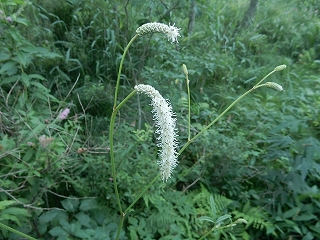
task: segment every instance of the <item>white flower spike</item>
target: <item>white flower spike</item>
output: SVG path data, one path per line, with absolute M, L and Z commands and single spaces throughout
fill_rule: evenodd
M 137 35 L 142 36 L 149 33 L 162 33 L 166 35 L 167 39 L 173 43 L 178 43 L 178 37 L 181 37 L 179 33 L 180 28 L 178 28 L 174 26 L 176 24 L 170 25 L 171 24 L 167 25 L 162 23 L 153 22 L 155 23 L 147 23 L 139 27 L 136 31 Z
M 154 132 L 160 136 L 156 138 L 158 141 L 157 146 L 161 148 L 159 151 L 159 155 L 160 159 L 158 162 L 160 169 L 161 177 L 163 181 L 167 181 L 171 176 L 173 170 L 177 165 L 177 154 L 176 150 L 178 143 L 176 137 L 177 137 L 176 128 L 176 119 L 172 117 L 175 115 L 172 111 L 172 108 L 168 101 L 164 99 L 160 93 L 155 89 L 152 86 L 140 84 L 140 85 L 135 86 L 135 91 L 136 89 L 139 93 L 143 93 L 151 98 L 151 105 L 153 108 L 152 113 L 154 114 L 154 118 L 157 130 Z

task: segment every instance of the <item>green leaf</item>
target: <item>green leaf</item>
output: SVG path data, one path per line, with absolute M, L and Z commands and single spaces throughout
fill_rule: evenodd
M 21 51 L 17 51 L 17 56 L 19 63 L 23 65 L 25 68 L 27 65 L 28 59 L 27 56 L 29 55 Z
M 299 213 L 300 209 L 301 208 L 296 207 L 294 208 L 293 208 L 287 211 L 283 214 L 283 218 L 290 218 L 294 216 L 295 214 Z
M 13 61 L 9 61 L 9 62 L 4 63 L 1 68 L 0 70 L 0 74 L 2 74 L 6 72 L 12 73 L 17 71 L 17 63 Z M 7 74 L 10 75 L 12 74 Z
M 20 226 L 21 226 L 21 225 L 20 221 L 18 217 L 13 215 L 1 213 L 0 216 L 0 220 L 9 220 L 14 222 Z
M 30 85 L 30 80 L 29 76 L 25 73 L 22 73 L 21 76 L 22 83 L 27 87 L 31 86 Z
M 16 201 L 12 200 L 4 200 L 0 202 L 0 210 L 2 210 L 6 208 L 6 207 L 11 205 L 16 204 Z
M 233 216 L 230 216 L 232 215 L 226 214 L 222 216 L 221 216 L 217 219 L 215 223 L 218 224 L 223 222 L 224 220 L 229 219 Z
M 79 204 L 79 200 L 77 199 L 66 199 L 62 201 L 61 202 L 61 203 L 65 210 L 66 210 L 70 212 L 75 212 L 77 209 Z
M 40 217 L 39 218 L 39 222 L 42 223 L 47 223 L 53 220 L 57 215 L 57 210 L 52 210 L 42 213 Z
M 41 177 L 41 173 L 35 170 L 31 173 L 38 177 Z
M 92 210 L 93 209 L 97 209 L 98 207 L 98 205 L 96 199 L 86 199 L 82 201 L 80 205 L 79 210 L 84 211 Z
M 313 235 L 309 232 L 301 239 L 304 240 L 311 240 L 315 239 Z
M 9 53 L 5 52 L 0 52 L 0 62 L 3 62 L 7 60 L 11 59 L 11 55 Z M 6 51 L 4 49 L 1 51 Z
M 67 238 L 69 234 L 62 228 L 59 226 L 56 227 L 52 228 L 49 232 L 52 236 L 59 237 L 65 237 L 65 239 L 69 239 Z
M 27 26 L 29 25 L 29 21 L 27 19 L 23 18 L 18 18 L 14 19 L 15 21 L 16 22 L 24 25 Z
M 203 221 L 208 221 L 213 223 L 216 221 L 212 220 L 214 219 L 208 216 L 202 216 L 198 218 L 198 220 Z
M 7 32 L 16 42 L 20 42 L 22 41 L 20 33 L 14 28 L 12 28 L 7 31 Z
M 61 55 L 57 53 L 51 52 L 47 49 L 43 47 L 35 47 L 33 48 L 32 49 L 32 53 L 35 54 L 36 54 L 36 56 L 48 59 L 52 59 L 54 58 L 61 57 Z
M 216 213 L 217 213 L 215 204 L 214 199 L 212 195 L 210 195 L 209 199 L 211 212 L 212 216 L 212 219 L 215 220 L 217 218 Z
M 0 81 L 0 86 L 2 85 L 11 83 L 17 81 L 19 78 L 19 76 L 15 75 L 13 76 L 12 76 L 5 78 Z
M 316 218 L 318 217 L 313 214 L 302 214 L 304 215 L 300 215 L 294 218 L 293 219 L 293 220 L 298 221 L 308 221 L 314 219 L 318 219 Z
M 47 79 L 42 76 L 38 74 L 29 74 L 30 79 L 37 79 L 41 80 L 45 80 Z
M 2 211 L 1 214 L 8 214 L 15 215 L 20 217 L 24 216 L 25 217 L 29 217 L 30 215 L 26 209 L 19 208 L 13 207 L 9 207 L 11 208 L 8 208 Z
M 90 221 L 91 223 L 91 218 L 89 217 L 90 216 L 82 212 L 80 212 L 75 215 L 76 219 L 80 222 L 78 223 L 82 223 L 80 224 L 89 228 L 91 226 Z

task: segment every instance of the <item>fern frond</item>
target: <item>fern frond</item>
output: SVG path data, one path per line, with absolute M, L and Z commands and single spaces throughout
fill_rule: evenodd
M 214 205 L 215 211 L 216 216 L 223 215 L 220 213 L 224 213 L 227 208 L 232 202 L 233 201 L 221 195 L 217 194 L 213 194 L 211 193 L 201 184 L 200 192 L 195 193 L 193 197 L 193 203 L 194 205 L 197 209 L 197 213 L 200 215 L 212 215 L 212 206 L 211 208 L 212 203 L 210 200 L 210 196 L 214 197 L 213 198 Z
M 262 210 L 255 207 L 250 206 L 250 205 L 249 201 L 243 208 L 243 209 L 241 212 L 236 210 L 231 213 L 234 215 L 234 219 L 242 218 L 244 219 L 248 222 L 246 226 L 248 227 L 251 225 L 255 228 L 261 230 L 265 229 L 269 226 L 273 224 L 267 220 L 267 213 Z

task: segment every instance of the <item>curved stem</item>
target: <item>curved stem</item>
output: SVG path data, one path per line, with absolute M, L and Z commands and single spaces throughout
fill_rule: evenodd
M 262 82 L 272 74 L 278 70 L 275 69 L 269 73 L 256 84 L 253 88 L 258 87 L 256 86 L 260 85 L 261 81 Z
M 160 176 L 159 173 L 140 193 L 136 198 L 131 204 L 125 211 L 124 214 L 128 213 L 128 212 L 142 196 L 153 184 Z
M 243 94 L 239 97 L 232 103 L 215 119 L 201 131 L 197 134 L 189 141 L 182 147 L 178 153 L 179 155 L 193 142 L 199 137 L 206 131 L 214 124 L 223 116 L 241 99 L 248 94 L 254 90 L 260 87 L 265 86 L 263 84 L 261 85 L 256 85 L 252 88 Z
M 117 100 L 119 88 L 120 81 L 122 68 L 124 61 L 126 53 L 127 53 L 130 46 L 133 42 L 138 36 L 139 35 L 135 35 L 130 41 L 126 47 L 122 56 L 121 61 L 119 67 L 118 75 L 117 78 L 115 94 L 114 99 L 114 104 L 113 109 L 115 109 L 117 105 Z

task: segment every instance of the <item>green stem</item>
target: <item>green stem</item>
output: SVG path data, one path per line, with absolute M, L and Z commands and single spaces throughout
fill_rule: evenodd
M 188 141 L 190 141 L 191 135 L 190 128 L 191 130 L 191 111 L 190 90 L 189 83 L 188 74 L 185 64 L 184 66 L 186 70 L 185 72 L 186 78 L 187 87 L 188 101 Z
M 260 86 L 261 81 L 262 82 L 272 74 L 278 70 L 275 69 L 269 73 L 256 84 L 253 88 L 256 88 L 259 84 Z
M 179 156 L 192 142 L 193 142 L 199 137 L 206 131 L 214 124 L 223 116 L 241 99 L 248 94 L 254 90 L 260 87 L 265 86 L 263 85 L 255 85 L 255 86 L 243 94 L 239 97 L 231 104 L 215 119 L 201 131 L 197 134 L 189 141 L 182 147 L 178 153 Z M 261 82 L 260 80 L 259 84 Z
M 126 53 L 127 53 L 130 46 L 133 42 L 138 36 L 139 35 L 135 35 L 130 41 L 126 47 L 122 56 L 121 61 L 119 67 L 118 75 L 117 78 L 115 94 L 114 99 L 114 104 L 113 109 L 115 109 L 117 105 L 117 100 L 119 88 L 121 75 L 122 68 L 124 61 Z
M 117 233 L 116 240 L 118 240 L 120 236 L 121 231 L 124 221 L 125 215 L 122 213 L 120 222 Z
M 1 223 L 0 222 L 0 227 L 1 227 L 18 235 L 28 239 L 31 240 L 36 240 L 36 239 L 25 234 L 12 228 Z
M 216 228 L 215 226 L 209 230 L 206 234 L 202 236 L 199 240 L 201 240 L 208 236 L 209 234 L 216 230 L 220 230 L 225 228 L 232 227 L 232 224 L 229 224 L 229 225 L 218 227 L 220 228 Z
M 159 174 L 148 184 L 149 185 L 145 187 L 143 191 L 141 191 L 141 192 L 131 204 L 125 211 L 124 214 L 128 213 L 128 212 L 142 196 L 153 184 L 160 176 Z
M 134 90 L 115 108 L 114 109 L 111 116 L 109 134 L 109 139 L 110 157 L 111 161 L 112 175 L 114 187 L 115 194 L 116 196 L 116 200 L 119 210 L 120 214 L 123 215 L 122 207 L 121 205 L 119 193 L 117 185 L 116 169 L 115 165 L 114 150 L 114 144 L 113 140 L 114 132 L 115 119 L 118 111 L 132 96 L 136 94 L 137 90 Z M 120 234 L 122 227 L 123 221 L 122 219 L 118 229 L 117 240 L 120 235 Z

